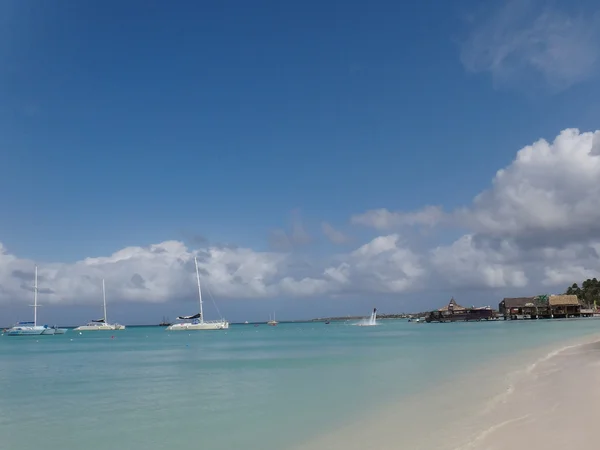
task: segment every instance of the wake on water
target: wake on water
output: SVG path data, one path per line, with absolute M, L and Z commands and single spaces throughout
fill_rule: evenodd
M 378 325 L 376 321 L 376 314 L 377 310 L 375 307 L 369 318 L 366 318 L 355 324 L 353 325 L 360 326 L 376 326 Z

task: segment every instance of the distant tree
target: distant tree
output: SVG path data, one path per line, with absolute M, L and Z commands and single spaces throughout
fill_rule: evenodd
M 580 288 L 576 282 L 566 290 L 566 294 L 571 295 L 576 295 L 581 302 L 585 305 L 589 307 L 593 306 L 594 302 L 600 303 L 600 282 L 595 278 L 584 280 Z

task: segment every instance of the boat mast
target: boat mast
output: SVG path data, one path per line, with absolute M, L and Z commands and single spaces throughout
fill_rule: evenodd
M 198 265 L 197 261 L 197 257 L 194 257 L 196 273 L 198 290 L 200 309 L 200 322 L 203 323 L 204 321 L 203 309 L 203 305 L 201 289 L 201 288 Z
M 106 305 L 105 286 L 105 281 L 106 280 L 102 279 L 102 283 L 103 299 L 104 319 L 104 323 L 106 324 L 108 323 L 107 318 Z
M 35 272 L 34 293 L 34 326 L 37 326 L 37 307 L 38 307 L 37 303 L 38 289 L 38 268 L 36 264 L 35 268 Z

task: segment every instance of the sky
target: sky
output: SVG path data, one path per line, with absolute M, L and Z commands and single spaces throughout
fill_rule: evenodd
M 101 315 L 101 279 L 106 278 L 109 320 L 135 324 L 198 312 L 193 257 L 198 257 L 202 282 L 207 299 L 206 318 L 222 315 L 233 321 L 264 320 L 275 310 L 279 319 L 299 319 L 331 315 L 367 314 L 374 305 L 384 312 L 420 311 L 440 307 L 452 297 L 464 305 L 496 305 L 504 296 L 562 292 L 571 284 L 600 274 L 600 5 L 592 1 L 379 1 L 136 1 L 69 2 L 56 0 L 7 0 L 0 3 L 0 325 L 30 319 L 34 265 L 39 265 L 40 319 L 49 323 L 76 324 Z

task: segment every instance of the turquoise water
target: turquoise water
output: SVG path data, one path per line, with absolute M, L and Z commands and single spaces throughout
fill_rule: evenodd
M 119 448 L 152 450 L 183 445 L 214 449 L 281 449 L 376 410 L 385 404 L 425 390 L 438 382 L 516 351 L 555 343 L 600 331 L 600 320 L 549 320 L 525 322 L 414 324 L 403 321 L 382 321 L 379 327 L 357 327 L 342 323 L 281 324 L 277 327 L 243 325 L 233 326 L 226 332 L 168 332 L 161 328 L 131 328 L 123 331 L 80 333 L 71 330 L 64 336 L 0 337 L 0 448 L 38 449 L 42 447 L 66 449 L 85 448 L 93 450 L 115 445 Z

